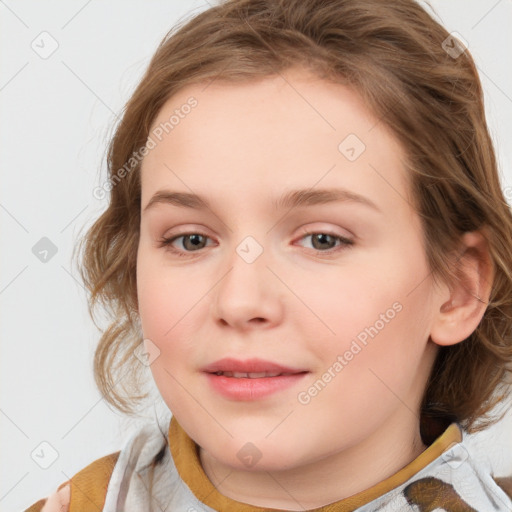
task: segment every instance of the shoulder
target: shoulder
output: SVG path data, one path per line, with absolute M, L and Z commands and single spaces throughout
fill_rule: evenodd
M 95 460 L 87 466 L 74 475 L 75 476 L 71 479 L 73 484 L 76 481 L 87 481 L 98 482 L 96 481 L 108 482 L 119 457 L 121 451 L 117 451 Z
M 84 503 L 95 504 L 100 511 L 103 507 L 108 486 L 109 481 L 120 454 L 120 450 L 95 460 L 87 466 L 78 472 L 68 481 L 61 484 L 56 491 L 47 498 L 38 501 L 25 510 L 25 512 L 68 512 L 72 495 L 74 508 L 81 510 L 80 504 Z M 83 490 L 87 489 L 86 494 Z
M 71 491 L 69 483 L 65 483 L 54 493 L 49 496 L 41 510 L 41 512 L 69 512 L 70 497 Z
M 70 482 L 65 482 L 59 486 L 57 490 L 46 498 L 38 501 L 25 510 L 25 512 L 69 512 L 70 499 L 71 495 Z

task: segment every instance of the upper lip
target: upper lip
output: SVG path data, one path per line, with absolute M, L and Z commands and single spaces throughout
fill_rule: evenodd
M 202 368 L 202 371 L 209 373 L 226 372 L 251 373 L 276 372 L 283 374 L 294 374 L 306 372 L 306 370 L 289 367 L 273 362 L 255 358 L 244 360 L 239 360 L 232 358 L 223 358 Z

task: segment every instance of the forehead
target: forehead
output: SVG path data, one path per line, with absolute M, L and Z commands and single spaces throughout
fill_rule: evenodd
M 359 94 L 344 85 L 327 82 L 303 71 L 289 71 L 284 74 L 241 83 L 217 81 L 185 87 L 166 102 L 152 124 L 149 135 L 156 144 L 144 159 L 141 170 L 143 206 L 158 188 L 169 185 L 184 191 L 199 188 L 202 192 L 240 189 L 241 194 L 262 194 L 287 188 L 323 186 L 343 186 L 358 193 L 376 197 L 385 191 L 395 202 L 398 194 L 407 195 L 407 183 L 403 163 L 405 157 L 403 149 L 386 125 L 368 110 Z

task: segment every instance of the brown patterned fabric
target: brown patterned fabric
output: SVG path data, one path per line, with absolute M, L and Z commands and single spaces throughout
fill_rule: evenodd
M 494 481 L 496 482 L 498 486 L 500 486 L 505 493 L 512 499 L 512 474 L 511 476 L 505 477 L 493 477 Z
M 419 512 L 431 512 L 441 509 L 447 512 L 478 512 L 463 500 L 451 484 L 433 477 L 426 477 L 411 483 L 403 491 L 408 503 L 418 507 Z

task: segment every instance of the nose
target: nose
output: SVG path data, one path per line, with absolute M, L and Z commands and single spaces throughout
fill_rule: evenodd
M 284 308 L 284 287 L 276 277 L 275 269 L 270 270 L 268 265 L 269 259 L 264 248 L 258 249 L 252 241 L 247 244 L 241 243 L 233 253 L 227 264 L 220 280 L 213 290 L 212 311 L 216 321 L 223 326 L 230 326 L 239 330 L 250 330 L 256 328 L 269 328 L 281 322 Z

